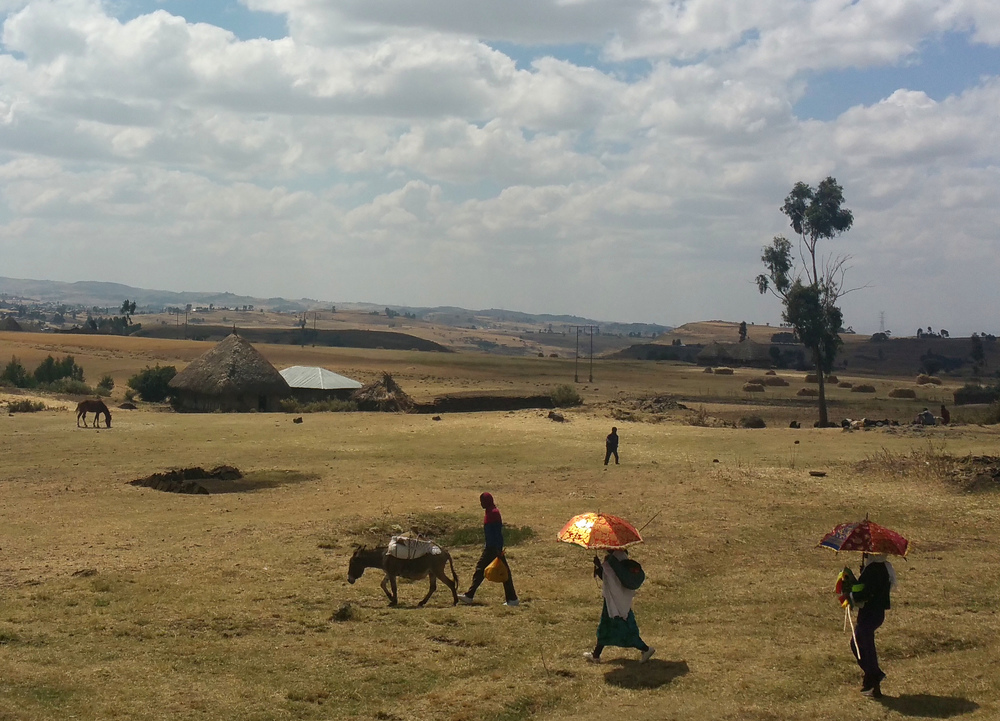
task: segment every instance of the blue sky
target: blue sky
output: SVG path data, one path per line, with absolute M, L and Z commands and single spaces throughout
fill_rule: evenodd
M 753 287 L 763 245 L 790 228 L 777 209 L 794 183 L 836 176 L 857 219 L 852 230 L 821 248 L 826 257 L 850 256 L 847 286 L 865 287 L 843 299 L 847 325 L 876 331 L 882 310 L 890 328 L 947 327 L 954 334 L 995 328 L 1000 202 L 1000 5 L 979 0 L 855 0 L 587 0 L 508 0 L 502 4 L 449 0 L 167 0 L 0 0 L 0 255 L 5 276 L 67 280 L 107 280 L 151 287 L 399 304 L 487 307 L 674 325 L 707 317 L 777 324 L 780 307 Z

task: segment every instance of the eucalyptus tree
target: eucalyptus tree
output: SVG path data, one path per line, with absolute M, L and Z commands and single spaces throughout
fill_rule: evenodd
M 829 424 L 825 390 L 825 377 L 832 369 L 836 354 L 842 343 L 839 335 L 843 322 L 842 310 L 836 304 L 844 292 L 844 281 L 849 255 L 819 256 L 819 241 L 833 239 L 852 227 L 853 213 L 844 206 L 843 189 L 833 177 L 827 177 L 815 189 L 803 182 L 796 183 L 781 208 L 799 239 L 799 265 L 793 253 L 792 243 L 782 235 L 774 237 L 771 244 L 764 247 L 761 259 L 766 272 L 757 276 L 756 283 L 761 294 L 770 292 L 781 300 L 784 306 L 782 317 L 794 330 L 797 337 L 811 352 L 816 366 L 819 386 L 819 425 L 825 426 Z

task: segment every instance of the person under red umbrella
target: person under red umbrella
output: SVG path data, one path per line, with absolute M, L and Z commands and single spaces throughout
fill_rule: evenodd
M 585 658 L 592 663 L 600 663 L 603 650 L 607 646 L 614 646 L 637 649 L 641 652 L 640 663 L 645 663 L 656 651 L 642 640 L 632 607 L 634 595 L 645 577 L 639 565 L 629 559 L 626 549 L 609 550 L 602 563 L 598 556 L 594 556 L 594 576 L 602 580 L 603 609 L 597 632 L 597 643 L 593 651 L 584 653 Z
M 890 594 L 896 585 L 896 574 L 885 553 L 866 556 L 861 575 L 851 587 L 849 596 L 852 604 L 859 607 L 857 622 L 850 644 L 851 650 L 864 674 L 861 694 L 876 698 L 882 698 L 881 683 L 886 676 L 879 665 L 875 637 L 876 632 L 884 622 L 886 610 L 890 609 Z

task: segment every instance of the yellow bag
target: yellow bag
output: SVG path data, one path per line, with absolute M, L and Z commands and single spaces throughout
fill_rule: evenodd
M 484 572 L 485 579 L 492 582 L 501 583 L 505 583 L 509 578 L 509 572 L 507 567 L 503 560 L 502 552 L 496 559 L 487 566 Z

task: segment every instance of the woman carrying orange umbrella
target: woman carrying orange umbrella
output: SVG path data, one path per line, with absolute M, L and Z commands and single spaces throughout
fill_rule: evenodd
M 656 651 L 642 640 L 632 607 L 633 597 L 646 576 L 640 565 L 628 558 L 627 546 L 642 542 L 639 532 L 625 520 L 608 514 L 588 513 L 572 518 L 557 535 L 559 540 L 592 549 L 604 549 L 608 551 L 603 561 L 598 556 L 594 557 L 594 576 L 602 580 L 603 609 L 597 632 L 597 643 L 593 651 L 584 654 L 589 662 L 601 663 L 601 655 L 606 645 L 637 649 L 641 652 L 640 663 L 647 662 Z

